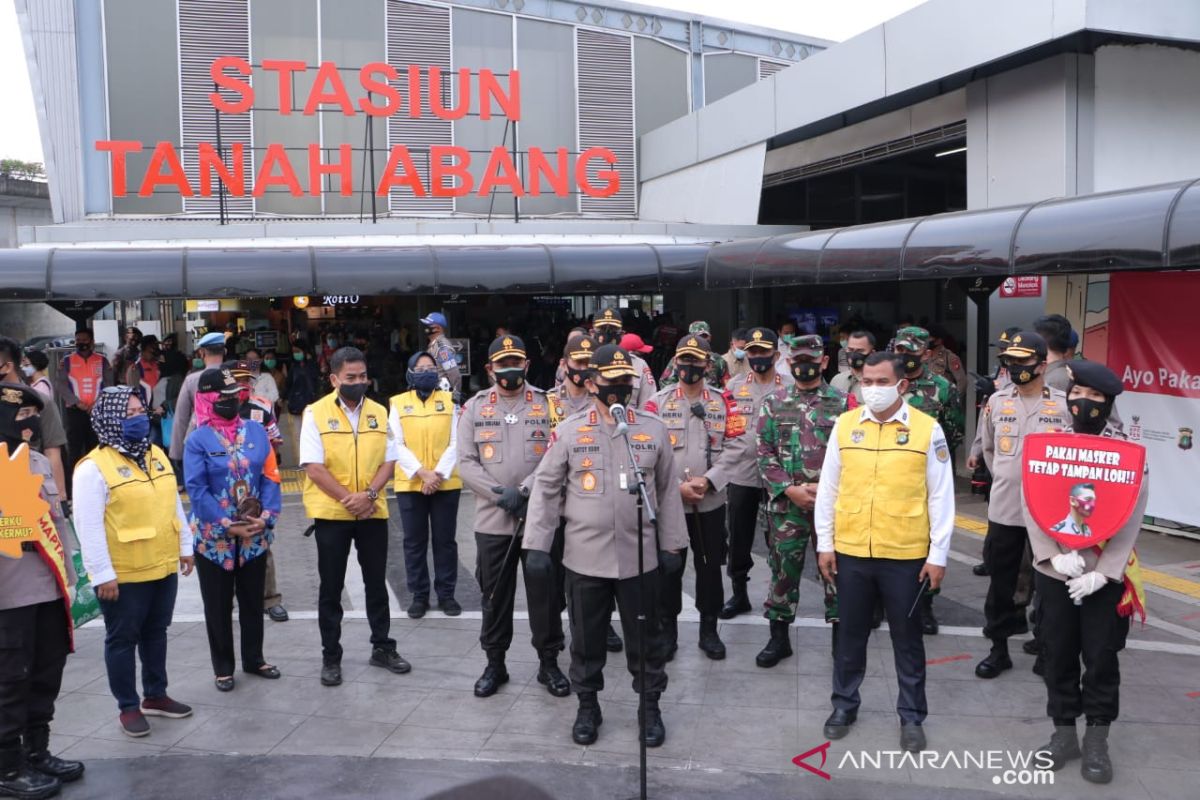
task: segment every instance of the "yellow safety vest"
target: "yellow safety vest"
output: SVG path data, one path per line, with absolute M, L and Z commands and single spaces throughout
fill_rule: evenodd
M 433 392 L 423 403 L 414 390 L 391 397 L 390 405 L 397 411 L 403 433 L 404 444 L 419 460 L 423 468 L 432 470 L 449 445 L 454 418 L 454 407 L 452 393 L 438 390 Z M 395 472 L 394 492 L 421 491 L 422 481 L 416 477 L 409 479 L 398 465 Z M 455 466 L 451 476 L 442 482 L 439 491 L 461 489 L 462 483 Z
M 325 457 L 324 464 L 335 480 L 353 493 L 366 491 L 379 468 L 387 459 L 387 413 L 385 408 L 377 402 L 363 398 L 357 433 L 352 429 L 348 418 L 338 401 L 337 392 L 332 392 L 309 406 L 315 424 L 320 435 Z M 314 519 L 349 521 L 356 519 L 341 503 L 327 494 L 306 476 L 304 481 L 303 500 L 307 515 Z M 385 495 L 381 493 L 376 502 L 372 519 L 388 519 L 388 512 Z
M 896 419 L 882 424 L 869 417 L 863 421 L 861 407 L 842 414 L 837 423 L 837 437 L 842 465 L 835 511 L 835 551 L 851 556 L 893 559 L 919 559 L 928 557 L 930 537 L 926 474 L 928 452 L 935 423 L 932 417 L 910 406 L 907 426 Z
M 99 447 L 83 457 L 96 465 L 107 484 L 109 496 L 104 515 L 108 552 L 119 583 L 147 582 L 164 578 L 178 572 L 182 526 L 177 513 L 178 491 L 173 469 L 169 459 L 161 449 L 152 445 L 146 455 L 149 475 L 134 460 L 112 447 Z

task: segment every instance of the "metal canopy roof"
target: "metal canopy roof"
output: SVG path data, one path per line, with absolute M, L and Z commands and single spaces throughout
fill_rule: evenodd
M 1004 208 L 952 213 L 883 223 L 710 244 L 510 244 L 393 246 L 195 247 L 43 247 L 0 250 L 0 300 L 93 301 L 144 298 L 221 298 L 335 294 L 339 295 L 652 292 L 703 289 L 758 288 L 885 281 L 1200 268 L 1200 179 Z

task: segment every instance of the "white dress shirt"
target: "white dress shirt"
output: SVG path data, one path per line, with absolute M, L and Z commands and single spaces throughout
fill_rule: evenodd
M 93 585 L 97 585 L 118 579 L 112 565 L 104 520 L 105 511 L 109 498 L 108 486 L 98 466 L 90 460 L 80 462 L 75 469 L 73 478 L 74 512 L 73 521 L 85 568 Z M 193 556 L 193 534 L 181 501 L 177 495 L 176 511 L 180 524 L 180 557 Z
M 946 437 L 940 425 L 935 422 L 926 459 L 927 498 L 930 524 L 930 546 L 927 562 L 936 566 L 946 566 L 955 515 L 955 502 L 952 467 L 949 459 L 939 460 L 936 453 L 938 446 L 946 448 Z M 838 444 L 838 421 L 831 430 L 819 482 L 815 510 L 815 522 L 818 552 L 834 552 L 835 508 L 838 495 L 841 470 L 840 448 Z M 907 425 L 910 407 L 903 401 L 898 410 L 886 419 L 882 421 L 863 405 L 859 421 L 874 420 L 883 424 L 895 420 Z
M 422 467 L 420 460 L 405 444 L 403 429 L 400 420 L 398 409 L 393 405 L 389 415 L 389 430 L 395 432 L 397 451 L 396 465 L 407 479 L 411 479 Z M 450 478 L 457 464 L 457 436 L 458 420 L 462 410 L 455 404 L 452 409 L 452 414 L 449 443 L 433 470 L 445 480 Z
M 313 416 L 312 406 L 308 406 L 303 413 L 299 446 L 299 462 L 301 466 L 312 463 L 325 464 L 325 454 L 322 440 Z M 357 439 L 361 413 L 364 403 L 360 402 L 354 410 L 350 409 L 339 395 L 337 402 L 346 415 L 351 429 Z M 393 434 L 396 429 L 389 424 L 384 462 L 396 462 L 401 453 L 396 446 Z

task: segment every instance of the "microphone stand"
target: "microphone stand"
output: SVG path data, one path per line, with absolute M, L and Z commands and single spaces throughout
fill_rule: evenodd
M 638 462 L 628 434 L 628 424 L 626 420 L 626 409 L 619 404 L 613 404 L 609 410 L 617 424 L 617 432 L 624 440 L 635 483 L 627 490 L 636 497 L 638 536 L 638 601 L 637 624 L 639 700 L 639 772 L 640 800 L 647 800 L 647 749 L 645 741 L 645 721 L 646 663 L 645 628 L 646 619 L 644 571 L 644 520 L 649 522 L 655 528 L 657 549 L 657 515 L 648 493 L 644 472 Z

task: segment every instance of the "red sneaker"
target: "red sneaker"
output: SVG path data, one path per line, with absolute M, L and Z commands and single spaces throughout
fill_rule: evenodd
M 147 698 L 142 701 L 141 710 L 144 714 L 174 718 L 185 718 L 192 715 L 193 709 L 189 706 L 176 701 L 167 696 L 156 698 Z
M 119 716 L 119 723 L 122 730 L 125 734 L 131 737 L 136 738 L 147 736 L 151 731 L 150 726 L 143 713 L 139 710 L 121 712 Z

